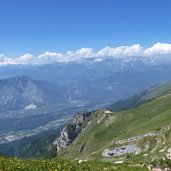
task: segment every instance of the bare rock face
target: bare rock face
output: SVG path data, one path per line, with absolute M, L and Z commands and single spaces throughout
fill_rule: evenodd
M 139 154 L 142 150 L 141 148 L 136 146 L 137 145 L 133 145 L 129 144 L 130 145 L 127 145 L 113 149 L 114 150 L 105 149 L 102 154 L 103 157 L 112 157 L 121 156 L 121 155 L 130 153 L 135 154 Z
M 57 145 L 57 150 L 58 152 L 61 148 L 65 148 L 69 146 L 76 138 L 82 131 L 86 126 L 92 114 L 92 112 L 81 112 L 79 113 L 73 117 L 70 123 L 65 127 L 63 129 L 61 132 L 61 133 L 60 137 L 56 139 L 53 143 L 56 145 Z

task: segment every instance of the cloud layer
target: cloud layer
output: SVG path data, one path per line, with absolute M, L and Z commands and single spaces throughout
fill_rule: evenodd
M 27 53 L 19 57 L 14 58 L 6 57 L 5 55 L 1 54 L 0 55 L 0 66 L 8 65 L 12 65 L 23 64 L 23 65 L 30 64 L 47 64 L 57 62 L 66 62 L 79 61 L 84 59 L 93 58 L 94 58 L 94 61 L 101 61 L 107 57 L 114 58 L 131 59 L 131 57 L 138 57 L 141 59 L 148 58 L 158 59 L 159 57 L 162 61 L 162 58 L 170 56 L 171 58 L 171 44 L 163 43 L 156 43 L 151 47 L 144 49 L 140 44 L 136 44 L 131 46 L 123 46 L 111 48 L 112 47 L 106 47 L 100 50 L 95 52 L 92 48 L 85 48 L 79 49 L 74 52 L 73 51 L 69 51 L 63 54 L 62 53 L 54 52 L 50 52 L 48 51 L 44 53 L 37 56 L 33 56 L 32 54 Z

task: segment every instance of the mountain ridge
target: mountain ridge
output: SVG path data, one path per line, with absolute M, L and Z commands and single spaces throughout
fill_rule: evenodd
M 148 89 L 133 96 L 124 100 L 121 100 L 114 103 L 106 107 L 106 108 L 115 112 L 121 111 L 124 110 L 128 110 L 126 109 L 137 107 L 145 103 L 155 99 L 163 95 L 165 95 L 171 93 L 171 81 L 167 82 L 166 82 L 159 85 L 154 86 Z
M 113 112 L 109 110 L 105 109 L 100 110 L 92 111 L 88 120 L 86 119 L 78 125 L 84 124 L 82 131 L 78 133 L 76 137 L 70 143 L 65 146 L 61 146 L 61 148 L 57 150 L 57 155 L 69 158 L 83 160 L 113 161 L 113 162 L 129 160 L 133 162 L 143 162 L 143 158 L 147 155 L 145 161 L 151 161 L 161 159 L 162 157 L 167 158 L 167 152 L 170 148 L 171 136 L 170 124 L 171 116 L 170 118 L 171 104 L 171 93 L 170 95 L 171 82 L 169 82 L 159 86 L 146 91 L 150 98 L 144 103 L 133 108 L 130 108 L 124 111 L 118 112 Z M 68 133 L 66 128 L 62 130 L 65 131 L 65 136 Z M 76 125 L 73 119 L 70 124 Z M 157 150 L 152 150 L 155 148 Z M 80 114 L 75 115 L 79 116 Z
M 78 163 L 84 163 L 86 168 L 88 165 L 92 167 L 92 163 L 97 159 L 99 165 L 103 166 L 104 164 L 109 162 L 112 168 L 123 170 L 123 168 L 133 170 L 144 170 L 165 169 L 170 167 L 171 152 L 171 126 L 170 122 L 171 118 L 171 82 L 167 82 L 167 83 L 151 88 L 137 95 L 132 97 L 132 103 L 125 109 L 119 112 L 114 112 L 108 109 L 104 109 L 94 110 L 90 112 L 81 112 L 77 113 L 66 127 L 61 131 L 61 135 L 53 142 L 56 146 L 57 150 L 57 157 L 53 161 L 60 158 L 65 158 L 63 164 L 68 161 L 71 163 L 72 161 L 76 162 L 74 166 Z M 51 146 L 48 142 L 52 143 L 52 136 L 50 139 L 43 140 L 46 144 L 42 147 L 47 150 L 47 157 L 55 156 L 55 154 L 48 150 L 48 147 L 55 150 L 54 146 Z M 38 155 L 41 150 L 26 146 L 26 151 L 30 149 L 35 151 Z M 36 147 L 42 142 L 39 141 L 32 145 Z M 133 102 L 138 100 L 142 103 L 138 103 L 132 106 Z M 8 157 L 7 159 L 1 158 L 4 162 L 9 162 Z M 19 159 L 15 158 L 15 162 L 19 163 Z M 29 151 L 28 156 L 32 155 Z M 31 165 L 34 161 L 30 161 Z
M 32 105 L 32 107 L 37 107 L 45 105 L 49 103 L 53 103 L 54 101 L 65 100 L 61 98 L 61 91 L 57 90 L 57 85 L 54 86 L 53 89 L 56 88 L 56 94 L 54 92 L 52 89 L 52 84 L 49 83 L 32 80 L 30 77 L 21 75 L 22 76 L 18 76 L 2 79 L 0 81 L 0 88 L 1 92 L 0 97 L 0 111 L 2 112 L 12 110 L 24 109 L 28 107 L 26 106 Z M 58 93 L 60 97 L 56 96 L 57 92 Z

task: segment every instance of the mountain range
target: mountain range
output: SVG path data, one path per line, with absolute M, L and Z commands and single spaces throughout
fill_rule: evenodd
M 17 155 L 21 154 L 22 149 L 20 146 L 24 147 L 23 142 L 28 142 L 26 146 L 33 143 L 39 138 L 36 137 L 42 137 L 39 135 L 48 136 L 53 135 L 54 131 L 59 132 L 62 126 L 66 124 L 75 113 L 84 110 L 92 109 L 93 105 L 89 104 L 84 104 L 84 102 L 76 102 L 68 100 L 65 96 L 65 90 L 62 86 L 58 86 L 57 84 L 44 81 L 38 81 L 34 80 L 27 76 L 16 76 L 14 77 L 6 78 L 0 80 L 0 149 L 1 147 L 0 153 L 13 155 Z M 33 154 L 33 152 L 28 152 L 29 154 Z
M 20 66 L 10 66 L 9 70 L 4 69 L 2 76 L 14 74 L 19 75 L 12 77 L 0 79 L 0 97 L 1 101 L 0 114 L 1 118 L 0 123 L 0 153 L 4 155 L 12 155 L 26 157 L 55 157 L 64 157 L 70 160 L 86 161 L 97 160 L 101 162 L 126 163 L 132 163 L 133 166 L 141 164 L 145 164 L 150 167 L 150 163 L 153 167 L 153 162 L 158 163 L 161 169 L 161 162 L 170 160 L 170 145 L 171 141 L 170 122 L 171 81 L 167 82 L 170 78 L 171 69 L 169 64 L 154 65 L 149 67 L 140 62 L 133 63 L 118 69 L 114 68 L 114 64 L 108 63 L 97 63 L 93 64 L 71 63 L 70 65 L 60 64 L 35 66 L 31 66 L 32 70 L 26 67 Z M 46 73 L 38 79 L 38 72 L 32 73 L 39 70 Z M 50 68 L 53 74 L 50 76 Z M 61 78 L 61 72 L 65 74 Z M 14 73 L 10 71 L 13 68 Z
M 13 77 L 0 80 L 0 112 L 17 110 L 20 109 L 30 109 L 53 103 L 59 102 L 60 101 L 64 101 L 62 90 L 57 87 L 59 86 L 44 82 L 36 81 L 26 76 L 15 76 L 17 77 Z
M 1 154 L 6 154 L 7 151 L 16 150 L 13 154 L 24 157 L 39 157 L 38 163 L 43 161 L 39 158 L 42 157 L 48 158 L 46 162 L 51 158 L 53 162 L 58 164 L 62 162 L 61 167 L 65 166 L 69 163 L 74 166 L 87 168 L 96 166 L 94 169 L 101 167 L 106 168 L 105 163 L 110 167 L 120 170 L 156 170 L 154 169 L 163 170 L 170 170 L 171 152 L 171 127 L 170 123 L 171 117 L 171 82 L 168 82 L 152 87 L 129 98 L 121 101 L 115 102 L 105 108 L 76 113 L 71 120 L 60 128 L 60 130 L 54 130 L 53 134 L 50 132 L 31 138 L 31 140 L 25 138 L 18 142 L 17 141 L 12 144 L 4 145 L 1 146 Z M 6 162 L 10 162 L 8 158 L 1 158 Z M 30 168 L 34 161 L 29 160 Z M 16 158 L 14 162 L 18 163 L 19 162 Z M 60 160 L 62 157 L 62 161 L 55 161 Z M 98 161 L 98 164 L 93 162 Z M 56 156 L 57 154 L 57 158 L 53 158 Z M 50 167 L 49 163 L 47 166 Z
M 95 160 L 109 162 L 120 163 L 129 162 L 134 164 L 158 162 L 162 160 L 170 160 L 171 127 L 170 123 L 171 117 L 171 83 L 167 81 L 167 83 L 156 86 L 125 100 L 117 102 L 109 106 L 105 109 L 95 110 L 91 112 L 82 112 L 75 115 L 71 121 L 61 132 L 61 136 L 54 141 L 57 146 L 57 155 L 72 159 L 83 161 Z M 159 164 L 157 168 L 162 168 Z
M 171 66 L 170 62 L 163 63 L 154 61 L 149 59 L 151 62 L 148 63 L 148 59 L 144 58 L 140 60 L 142 58 L 135 57 L 132 59 L 107 58 L 99 62 L 93 62 L 93 59 L 87 59 L 83 61 L 66 63 L 59 62 L 50 64 L 32 65 L 31 64 L 25 65 L 8 65 L 0 67 L 0 77 L 1 79 L 13 77 L 22 75 L 27 76 L 33 80 L 37 82 L 44 82 L 55 85 L 56 87 L 48 89 L 55 90 L 60 98 L 69 101 L 81 101 L 99 106 L 105 106 L 115 101 L 121 100 L 129 97 L 152 86 L 171 80 Z M 43 83 L 38 85 L 44 85 Z

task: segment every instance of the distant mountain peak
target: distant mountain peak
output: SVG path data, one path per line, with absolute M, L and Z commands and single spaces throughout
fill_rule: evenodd
M 5 111 L 9 111 L 27 108 L 27 109 L 31 107 L 34 108 L 40 106 L 45 105 L 49 103 L 53 103 L 58 98 L 57 95 L 58 93 L 51 93 L 52 85 L 46 82 L 42 82 L 33 80 L 30 77 L 21 75 L 17 76 L 3 79 L 0 80 L 0 110 L 1 112 Z M 28 105 L 33 104 L 30 106 Z M 54 85 L 53 88 L 54 90 Z

